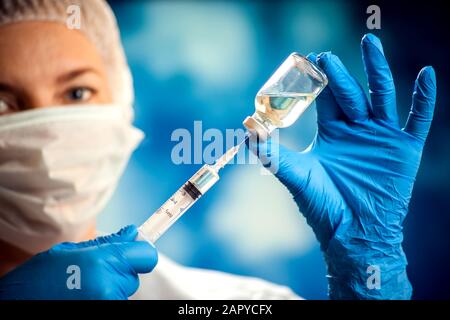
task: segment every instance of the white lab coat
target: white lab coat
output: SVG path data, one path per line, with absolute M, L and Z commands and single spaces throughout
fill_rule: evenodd
M 185 267 L 178 264 L 166 257 L 160 254 L 158 263 L 154 270 L 150 273 L 140 275 L 140 286 L 136 293 L 129 298 L 142 300 L 147 299 L 206 299 L 210 300 L 221 299 L 302 299 L 287 287 L 274 284 L 258 278 L 239 276 L 217 271 Z

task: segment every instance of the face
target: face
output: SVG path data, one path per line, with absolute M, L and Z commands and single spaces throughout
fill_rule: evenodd
M 106 104 L 112 102 L 112 97 L 104 64 L 95 46 L 80 31 L 67 29 L 65 25 L 51 22 L 21 22 L 0 27 L 0 116 L 3 115 L 26 110 L 54 106 L 94 104 Z

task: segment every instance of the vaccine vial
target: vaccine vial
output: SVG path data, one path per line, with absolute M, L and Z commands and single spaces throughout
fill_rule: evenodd
M 279 128 L 287 127 L 293 124 L 304 112 L 307 109 L 328 83 L 327 77 L 322 70 L 306 58 L 297 53 L 292 53 L 288 57 L 275 72 L 258 92 L 255 98 L 255 113 L 251 116 L 246 118 L 243 123 L 246 128 L 251 132 L 256 132 L 260 138 L 265 139 L 271 134 L 274 129 Z

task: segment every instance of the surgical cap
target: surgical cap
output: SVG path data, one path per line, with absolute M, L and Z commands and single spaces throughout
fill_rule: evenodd
M 131 111 L 134 97 L 132 80 L 131 75 L 120 39 L 119 31 L 115 17 L 109 5 L 103 0 L 0 0 L 0 27 L 8 24 L 27 21 L 44 21 L 61 23 L 66 25 L 69 17 L 74 13 L 71 10 L 75 4 L 80 9 L 80 31 L 84 33 L 97 48 L 106 66 L 110 84 L 113 95 L 114 103 L 129 107 Z

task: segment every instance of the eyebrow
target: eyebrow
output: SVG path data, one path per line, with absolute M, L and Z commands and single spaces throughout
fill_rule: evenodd
M 100 76 L 100 72 L 97 70 L 93 68 L 88 67 L 77 69 L 61 75 L 57 77 L 57 81 L 60 82 L 68 82 L 87 73 L 92 73 L 98 76 Z M 18 88 L 13 85 L 6 83 L 0 82 L 0 92 L 5 92 L 16 93 L 20 91 Z
M 93 73 L 99 76 L 100 74 L 98 70 L 94 69 L 95 68 L 85 67 L 87 68 L 82 68 L 75 70 L 73 70 L 67 73 L 61 75 L 57 77 L 57 81 L 60 82 L 67 82 L 72 80 L 87 73 Z

